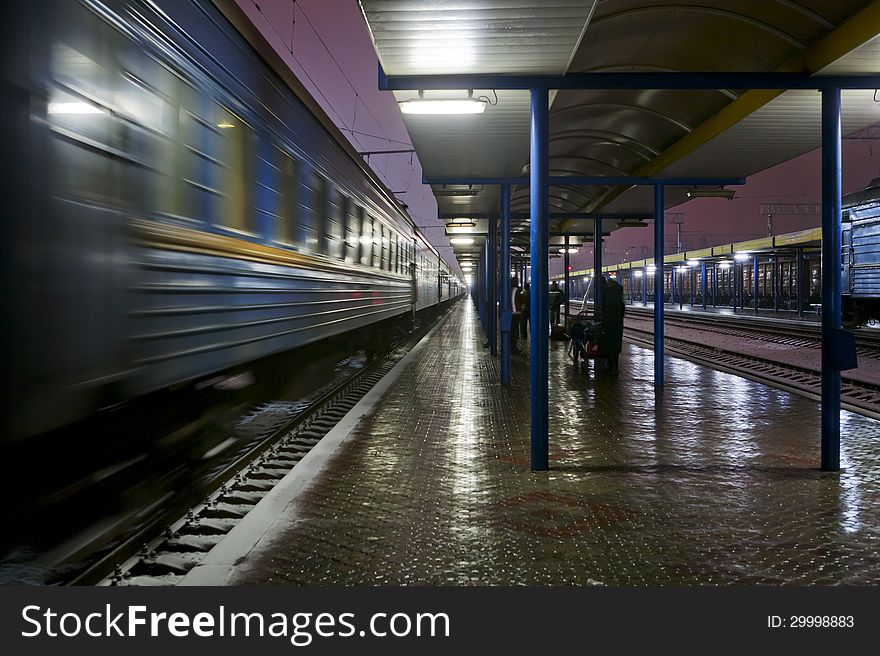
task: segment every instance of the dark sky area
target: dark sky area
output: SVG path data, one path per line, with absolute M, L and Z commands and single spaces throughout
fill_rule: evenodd
M 359 152 L 408 148 L 409 139 L 392 92 L 377 91 L 377 60 L 365 21 L 355 0 L 236 0 Z M 667 210 L 666 244 L 669 253 L 675 250 L 679 221 L 683 249 L 693 249 L 768 235 L 768 221 L 761 205 L 785 205 L 779 210 L 809 212 L 820 203 L 820 153 L 816 150 L 750 177 L 745 185 L 737 188 L 735 199 L 698 199 Z M 417 157 L 409 154 L 371 155 L 368 163 L 407 206 L 412 216 L 438 248 L 449 245 L 436 219 L 437 207 L 429 187 L 421 184 L 422 171 Z M 870 180 L 880 176 L 880 128 L 871 128 L 843 141 L 843 193 L 864 188 Z M 653 256 L 651 226 L 640 228 L 627 228 L 614 232 L 605 242 L 606 263 Z M 819 214 L 773 214 L 772 231 L 776 234 L 819 226 Z M 584 248 L 571 258 L 574 270 L 592 267 L 592 248 Z M 551 274 L 563 272 L 560 258 L 550 261 Z

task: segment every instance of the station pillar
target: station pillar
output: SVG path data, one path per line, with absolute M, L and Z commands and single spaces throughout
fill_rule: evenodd
M 512 308 L 510 232 L 510 185 L 502 184 L 500 189 L 501 195 L 500 273 L 501 277 L 501 382 L 504 386 L 510 383 L 511 334 Z
M 822 261 L 822 334 L 821 427 L 821 470 L 826 471 L 838 471 L 840 467 L 840 406 L 841 378 L 838 351 L 841 344 L 842 320 L 841 277 L 841 94 L 839 89 L 824 89 L 822 93 Z
M 498 300 L 497 261 L 497 221 L 495 217 L 491 217 L 488 221 L 488 237 L 487 241 L 488 259 L 488 278 L 489 296 L 488 331 L 490 352 L 492 356 L 496 356 L 498 352 L 497 347 Z
M 654 188 L 654 262 L 655 266 L 654 289 L 654 381 L 655 387 L 662 387 L 664 383 L 664 328 L 663 324 L 664 310 L 664 216 L 665 201 L 663 185 L 657 184 Z
M 548 420 L 549 330 L 548 290 L 549 194 L 548 182 L 549 172 L 549 96 L 547 88 L 531 88 L 530 95 L 530 254 L 531 281 L 530 302 L 530 372 L 531 394 L 530 408 L 531 414 L 531 470 L 536 471 L 548 470 L 549 465 Z

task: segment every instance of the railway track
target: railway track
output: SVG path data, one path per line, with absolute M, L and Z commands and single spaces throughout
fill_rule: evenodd
M 275 486 L 405 354 L 430 328 L 426 326 L 389 348 L 385 353 L 356 371 L 347 373 L 297 401 L 271 401 L 252 408 L 237 420 L 232 436 L 226 442 L 236 444 L 228 449 L 235 454 L 188 478 L 185 490 L 174 494 L 163 492 L 103 526 L 84 531 L 71 545 L 66 545 L 56 553 L 41 556 L 41 567 L 58 573 L 50 582 L 65 585 L 174 585 Z
M 821 373 L 817 367 L 803 366 L 733 350 L 666 334 L 663 340 L 667 351 L 712 368 L 729 372 L 818 401 L 821 397 Z M 734 338 L 741 343 L 756 342 L 794 349 L 808 349 L 818 354 L 821 349 L 821 326 L 811 323 L 744 316 L 736 317 L 712 314 L 678 313 L 673 311 L 665 313 L 664 324 L 699 330 L 701 335 L 711 333 L 726 338 Z M 842 372 L 841 391 L 841 408 L 880 420 L 880 386 L 854 377 L 846 372 Z M 651 310 L 627 305 L 627 318 L 638 320 L 626 323 L 625 338 L 653 349 L 653 331 L 638 327 L 639 320 L 644 325 L 653 316 Z M 861 366 L 874 366 L 880 359 L 880 331 L 867 330 L 856 332 L 857 352 Z
M 260 444 L 215 476 L 203 501 L 185 510 L 178 508 L 154 522 L 150 531 L 134 536 L 90 570 L 70 583 L 95 583 L 99 585 L 169 586 L 177 583 L 275 486 L 402 357 L 401 350 L 396 350 L 365 368 L 352 378 L 321 392 L 294 420 L 271 432 Z

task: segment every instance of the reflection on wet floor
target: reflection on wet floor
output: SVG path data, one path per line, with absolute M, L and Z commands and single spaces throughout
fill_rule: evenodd
M 550 472 L 529 472 L 529 402 L 527 353 L 515 357 L 510 388 L 498 385 L 498 361 L 485 351 L 472 305 L 462 302 L 370 417 L 364 420 L 318 482 L 306 494 L 278 538 L 239 567 L 236 583 L 284 582 L 308 584 L 686 584 L 853 584 L 880 583 L 880 422 L 847 413 L 842 416 L 842 474 L 819 473 L 819 404 L 679 359 L 668 359 L 666 389 L 654 392 L 652 352 L 626 343 L 618 376 L 596 375 L 592 367 L 575 367 L 567 358 L 564 343 L 550 343 Z

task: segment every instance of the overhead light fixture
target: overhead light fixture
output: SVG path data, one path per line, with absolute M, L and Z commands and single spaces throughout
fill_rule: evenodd
M 635 270 L 633 273 L 636 278 L 640 278 L 643 277 L 644 273 L 643 271 L 639 270 Z
M 446 224 L 446 230 L 447 234 L 452 233 L 469 233 L 476 227 L 476 223 L 474 221 L 467 219 L 461 220 L 457 219 L 452 222 Z
M 735 191 L 733 190 L 720 188 L 718 189 L 692 189 L 686 191 L 686 195 L 689 199 L 696 198 L 724 198 L 730 200 L 735 197 Z
M 700 265 L 700 261 L 692 259 L 687 261 L 687 265 L 690 267 L 695 267 Z
M 568 248 L 567 251 L 570 254 L 574 254 L 578 253 L 578 249 L 576 248 Z M 565 248 L 561 248 L 557 251 L 561 254 L 565 254 L 566 253 L 566 249 Z
M 724 261 L 720 261 L 717 265 L 719 268 L 726 269 L 730 268 L 732 266 L 732 262 L 725 260 Z
M 449 240 L 451 244 L 462 245 L 470 245 L 474 243 L 474 239 L 469 237 L 456 237 Z
M 483 113 L 489 101 L 473 97 L 473 90 L 469 90 L 467 99 L 454 98 L 425 99 L 423 90 L 419 90 L 419 98 L 399 101 L 399 106 L 402 113 L 407 114 L 437 115 L 448 114 L 474 114 Z
M 476 196 L 482 189 L 482 187 L 476 188 L 469 184 L 467 189 L 447 189 L 445 184 L 442 189 L 433 191 L 435 196 Z
M 751 255 L 747 252 L 738 252 L 734 255 L 734 259 L 738 261 L 746 261 L 750 259 Z

